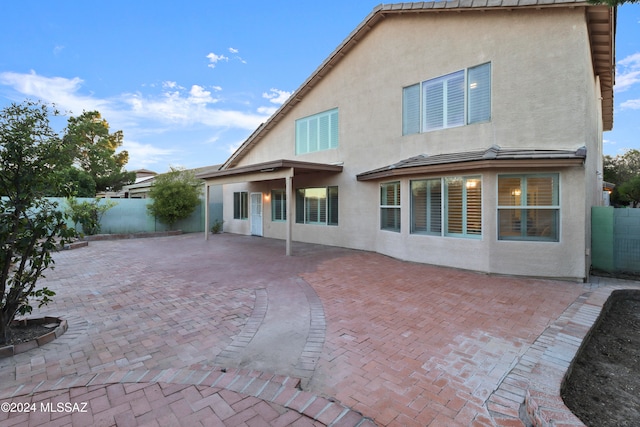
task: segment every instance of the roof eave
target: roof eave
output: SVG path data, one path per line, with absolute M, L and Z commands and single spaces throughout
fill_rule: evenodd
M 265 173 L 287 168 L 300 171 L 313 172 L 313 171 L 322 172 L 333 172 L 335 173 L 342 172 L 343 166 L 339 164 L 327 164 L 297 161 L 293 160 L 281 159 L 272 161 L 253 164 L 250 165 L 201 173 L 196 175 L 196 178 L 207 180 L 208 179 L 259 172 Z
M 564 158 L 562 159 L 503 159 L 483 160 L 453 163 L 448 163 L 410 167 L 395 168 L 362 173 L 356 176 L 358 181 L 380 180 L 395 177 L 400 177 L 412 175 L 439 174 L 446 172 L 471 171 L 490 169 L 501 169 L 524 168 L 534 169 L 545 168 L 572 167 L 581 166 L 584 162 L 584 158 Z

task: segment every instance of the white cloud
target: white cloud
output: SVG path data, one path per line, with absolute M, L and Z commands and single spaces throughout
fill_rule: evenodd
M 211 96 L 211 92 L 206 90 L 201 86 L 197 85 L 193 85 L 189 92 L 189 96 L 188 100 L 195 104 L 203 104 L 214 103 L 218 101 Z
M 229 144 L 227 147 L 227 151 L 229 155 L 231 155 L 236 152 L 239 147 L 241 146 L 244 141 L 244 140 L 240 141 L 235 142 L 237 143 Z
M 291 92 L 281 90 L 272 88 L 269 93 L 262 93 L 262 97 L 269 100 L 272 103 L 280 105 L 284 103 L 291 95 Z
M 623 110 L 628 109 L 636 110 L 640 110 L 640 99 L 632 99 L 621 103 L 619 107 Z
M 104 111 L 106 108 L 107 101 L 102 100 L 78 94 L 83 82 L 78 76 L 71 79 L 60 77 L 46 77 L 38 75 L 33 69 L 30 73 L 24 74 L 9 72 L 4 72 L 0 73 L 0 85 L 10 86 L 17 92 L 24 96 L 47 103 L 54 103 L 56 107 L 62 111 L 69 111 L 75 114 L 81 114 L 84 110 L 88 111 L 95 110 Z
M 216 64 L 220 61 L 227 61 L 230 59 L 229 58 L 223 55 L 218 55 L 214 53 L 209 53 L 206 57 L 208 58 L 210 63 L 208 65 L 209 68 L 215 68 Z
M 268 107 L 252 110 L 248 104 L 240 109 L 224 108 L 222 99 L 215 95 L 221 88 L 217 86 L 210 87 L 194 84 L 187 89 L 176 82 L 168 80 L 162 83 L 162 88 L 148 89 L 152 92 L 121 93 L 103 99 L 87 93 L 82 78 L 47 77 L 38 75 L 34 72 L 24 74 L 5 72 L 0 74 L 0 87 L 8 88 L 16 93 L 11 96 L 18 101 L 27 98 L 55 104 L 58 109 L 76 116 L 83 111 L 98 110 L 114 130 L 123 130 L 125 137 L 123 148 L 129 151 L 130 159 L 127 168 L 132 169 L 148 167 L 154 164 L 166 164 L 178 151 L 158 148 L 166 138 L 176 134 L 187 145 L 192 142 L 210 140 L 215 136 L 218 146 L 234 150 L 241 144 L 224 141 L 223 136 L 235 131 L 243 134 L 253 131 L 271 115 L 275 107 Z M 233 105 L 242 105 L 241 100 L 232 100 Z
M 260 107 L 256 110 L 259 114 L 263 114 L 269 116 L 270 116 L 276 112 L 278 108 L 279 107 Z
M 128 151 L 129 156 L 129 160 L 127 164 L 127 169 L 132 170 L 144 168 L 152 168 L 153 164 L 167 163 L 168 159 L 176 154 L 176 150 L 160 148 L 149 144 L 145 144 L 133 141 L 125 140 L 123 143 L 122 149 Z
M 230 53 L 235 54 L 239 53 L 239 50 L 232 47 L 228 47 L 230 48 L 228 49 Z
M 618 92 L 622 92 L 634 85 L 640 83 L 640 51 L 624 58 L 617 62 L 615 90 Z
M 165 81 L 163 82 L 162 83 L 162 87 L 165 89 L 183 89 L 185 88 L 177 84 L 177 82 L 173 81 Z

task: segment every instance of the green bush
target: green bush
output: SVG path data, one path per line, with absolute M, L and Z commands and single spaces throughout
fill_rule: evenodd
M 68 207 L 68 212 L 76 227 L 76 234 L 79 224 L 82 228 L 82 233 L 86 235 L 92 235 L 99 234 L 101 230 L 101 226 L 100 221 L 105 212 L 118 204 L 114 201 L 97 198 L 91 202 L 87 201 L 79 202 L 74 197 L 70 197 L 66 200 Z
M 153 184 L 149 193 L 152 203 L 147 206 L 149 212 L 162 222 L 167 224 L 171 230 L 173 226 L 178 220 L 186 218 L 193 212 L 200 202 L 199 197 L 202 185 L 202 182 L 196 178 L 192 172 L 171 168 L 170 172 L 156 176 Z

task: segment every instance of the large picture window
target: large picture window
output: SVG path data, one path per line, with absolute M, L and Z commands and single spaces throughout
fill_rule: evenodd
M 296 154 L 304 154 L 313 152 L 326 150 L 338 147 L 338 108 L 297 120 L 295 126 L 295 141 Z
M 401 228 L 401 221 L 400 216 L 401 212 L 400 203 L 400 182 L 393 182 L 391 183 L 382 183 L 380 189 L 380 215 L 381 229 L 391 231 L 400 232 Z
M 459 126 L 491 120 L 491 64 L 487 63 L 478 66 L 459 71 L 403 88 L 403 135 L 411 134 Z
M 559 174 L 542 174 L 540 175 L 499 175 L 498 180 L 498 240 L 506 240 L 559 241 Z
M 248 192 L 233 192 L 233 219 L 248 219 Z
M 479 237 L 482 232 L 482 179 L 476 175 L 471 177 L 451 177 L 411 181 L 411 233 L 437 235 L 465 237 Z
M 338 225 L 338 187 L 333 186 L 331 187 L 305 188 L 296 190 L 296 222 L 304 224 Z

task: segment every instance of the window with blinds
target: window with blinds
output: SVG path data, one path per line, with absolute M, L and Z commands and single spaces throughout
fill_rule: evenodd
M 331 187 L 307 188 L 296 190 L 296 222 L 303 224 L 334 225 L 338 225 L 338 187 L 333 186 Z
M 330 149 L 338 147 L 338 109 L 331 110 L 297 120 L 295 126 L 295 141 L 296 154 L 303 154 Z
M 411 181 L 411 233 L 441 235 L 442 229 L 442 206 L 441 179 L 437 179 L 419 180 Z
M 484 122 L 491 120 L 491 67 L 489 63 L 468 69 L 467 84 L 468 111 L 467 124 Z
M 402 121 L 403 135 L 454 127 L 491 120 L 491 63 L 484 64 L 425 81 L 403 88 L 403 99 L 402 104 L 403 112 Z
M 507 240 L 559 241 L 559 174 L 541 174 L 539 175 L 499 175 L 498 180 L 498 240 Z
M 248 192 L 233 192 L 233 219 L 248 219 Z
M 415 180 L 411 181 L 411 234 L 423 234 L 468 237 L 480 236 L 482 232 L 482 190 L 480 177 L 448 177 L 435 179 Z
M 401 226 L 400 182 L 383 183 L 380 187 L 380 226 L 382 230 L 400 232 Z
M 272 221 L 286 221 L 286 192 L 283 190 L 272 190 L 271 195 L 271 203 L 272 217 Z

